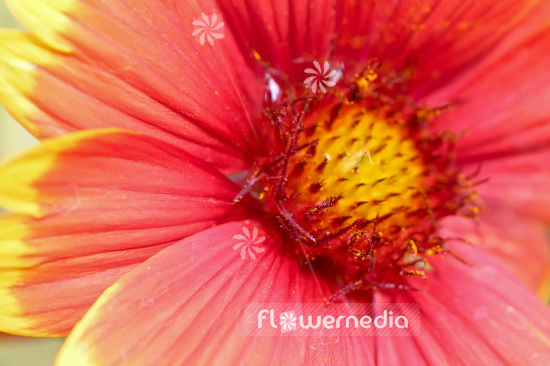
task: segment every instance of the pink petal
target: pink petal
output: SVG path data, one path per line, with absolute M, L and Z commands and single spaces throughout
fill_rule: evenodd
M 259 146 L 254 130 L 261 114 L 263 91 L 263 80 L 247 65 L 249 54 L 242 55 L 233 38 L 228 37 L 220 47 L 200 47 L 207 41 L 213 44 L 214 38 L 201 35 L 198 43 L 192 34 L 195 30 L 193 23 L 205 8 L 211 11 L 211 5 L 203 2 L 184 4 L 179 1 L 140 0 L 138 4 L 115 0 L 102 3 L 79 1 L 69 10 L 54 2 L 46 4 L 38 0 L 23 2 L 13 1 L 16 14 L 30 29 L 33 35 L 10 31 L 0 31 L 0 72 L 4 77 L 0 81 L 0 100 L 5 101 L 15 95 L 19 102 L 6 102 L 12 113 L 41 139 L 81 129 L 119 127 L 142 132 L 177 145 L 213 163 L 227 172 L 239 171 L 248 166 L 248 157 L 254 156 Z M 61 33 L 49 16 L 38 17 L 33 9 L 38 6 L 47 7 L 50 17 L 65 19 L 69 25 Z M 21 83 L 23 73 L 32 83 L 32 87 Z M 16 109 L 24 103 L 34 108 Z M 214 104 L 220 108 L 210 108 Z
M 0 205 L 19 212 L 0 217 L 0 289 L 3 301 L 0 307 L 0 330 L 35 336 L 61 336 L 67 334 L 102 292 L 130 270 L 164 248 L 181 239 L 217 224 L 247 217 L 242 205 L 233 205 L 228 201 L 236 195 L 240 188 L 211 166 L 177 147 L 145 135 L 119 130 L 95 130 L 82 132 L 50 140 L 0 166 Z M 236 241 L 229 236 L 232 246 Z
M 550 267 L 550 249 L 545 226 L 504 207 L 491 206 L 489 211 L 482 213 L 479 223 L 466 218 L 452 217 L 444 220 L 441 224 L 441 236 L 448 238 L 461 238 L 474 245 L 476 250 L 488 254 L 502 266 L 512 273 L 534 292 L 539 290 L 544 281 Z M 449 241 L 449 245 L 461 247 L 469 244 L 462 243 L 455 241 Z
M 397 3 L 386 1 L 334 1 L 322 0 L 279 2 L 256 2 L 252 8 L 248 0 L 236 0 L 230 3 L 219 2 L 225 21 L 243 45 L 243 50 L 255 49 L 264 61 L 290 78 L 290 82 L 298 83 L 306 66 L 313 60 L 328 60 L 334 45 L 331 61 L 344 61 L 346 65 L 346 79 L 350 79 L 370 60 L 377 59 L 392 63 L 388 66 L 393 70 L 400 70 L 411 63 L 411 56 L 415 57 L 416 63 L 414 83 L 418 82 L 417 89 L 426 88 L 424 94 L 437 88 L 458 76 L 476 60 L 487 54 L 528 12 L 533 2 L 528 0 L 505 0 L 498 2 L 487 0 L 472 1 L 467 3 L 453 1 L 427 0 L 419 4 L 417 0 L 407 0 Z M 435 80 L 432 75 L 432 70 L 438 70 L 442 76 Z
M 453 247 L 459 255 L 472 265 L 467 265 L 448 257 L 432 260 L 435 270 L 426 283 L 427 290 L 420 292 L 410 292 L 399 300 L 400 294 L 390 300 L 400 302 L 407 298 L 419 304 L 423 314 L 423 334 L 417 340 L 417 344 L 426 358 L 427 364 L 438 364 L 443 353 L 456 364 L 498 364 L 503 360 L 510 365 L 544 365 L 550 363 L 550 307 L 542 302 L 525 286 L 496 263 L 489 255 L 469 246 Z M 429 354 L 436 355 L 436 359 L 427 358 Z M 436 336 L 438 340 L 433 339 L 432 335 Z
M 325 344 L 318 339 L 305 339 L 301 337 L 248 337 L 244 335 L 241 315 L 248 303 L 275 302 L 279 303 L 319 301 L 319 293 L 311 276 L 304 275 L 298 263 L 280 255 L 277 247 L 278 233 L 263 226 L 270 239 L 265 245 L 266 251 L 255 260 L 244 260 L 232 249 L 231 235 L 243 226 L 245 222 L 235 222 L 210 229 L 174 245 L 145 263 L 106 292 L 71 335 L 60 354 L 58 365 L 72 365 L 76 362 L 98 363 L 105 366 L 118 364 L 193 365 L 208 364 L 241 365 L 313 365 L 329 363 L 335 365 L 373 365 L 371 349 L 365 340 L 356 337 L 342 338 L 336 343 Z M 143 306 L 140 300 L 146 296 L 153 306 Z M 256 227 L 263 227 L 261 222 L 253 222 Z
M 477 187 L 482 199 L 489 205 L 499 210 L 503 208 L 512 209 L 528 217 L 536 218 L 546 223 L 550 223 L 550 191 L 547 186 L 550 179 L 550 171 L 548 163 L 550 159 L 550 149 L 543 151 L 523 154 L 499 159 L 492 159 L 482 164 L 479 179 L 490 178 L 488 182 Z
M 442 115 L 436 122 L 436 128 L 457 131 L 466 131 L 466 136 L 458 141 L 458 163 L 477 163 L 506 156 L 548 150 L 550 145 L 550 106 L 546 101 L 550 100 L 550 59 L 546 56 L 550 51 L 550 45 L 548 41 L 549 29 L 526 40 L 494 62 L 479 69 L 473 77 L 464 78 L 462 87 L 452 91 L 453 95 L 450 102 L 457 101 L 457 107 L 451 111 Z

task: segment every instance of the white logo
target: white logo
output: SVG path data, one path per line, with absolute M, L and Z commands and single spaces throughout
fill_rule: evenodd
M 285 312 L 281 314 L 280 313 L 279 319 L 280 317 L 281 333 L 283 333 L 288 332 L 293 330 L 296 329 L 297 323 L 297 319 L 295 316 L 294 311 L 288 311 L 290 312 Z
M 241 241 L 233 246 L 233 250 L 237 250 L 241 249 L 240 255 L 243 260 L 246 259 L 247 255 L 252 259 L 256 259 L 256 256 L 254 252 L 261 253 L 265 251 L 265 248 L 261 247 L 260 243 L 264 242 L 266 238 L 265 236 L 258 237 L 258 230 L 255 226 L 253 229 L 252 236 L 249 230 L 245 227 L 243 227 L 242 230 L 244 234 L 238 234 L 233 236 L 234 239 L 240 240 Z
M 244 330 L 247 335 L 260 336 L 304 336 L 317 335 L 322 342 L 341 336 L 376 336 L 380 335 L 399 336 L 419 335 L 421 320 L 420 305 L 412 303 L 270 303 L 256 303 L 248 305 L 244 313 Z
M 322 69 L 320 63 L 314 60 L 314 65 L 316 69 L 309 68 L 305 69 L 305 73 L 314 74 L 314 75 L 307 78 L 304 82 L 304 84 L 312 88 L 313 93 L 316 93 L 318 87 L 323 93 L 327 93 L 326 92 L 325 84 L 328 87 L 333 87 L 338 80 L 337 75 L 337 71 L 335 70 L 330 71 L 330 64 L 326 61 L 324 62 L 324 66 Z
M 216 13 L 212 14 L 211 19 L 204 13 L 202 13 L 201 18 L 195 19 L 192 24 L 195 26 L 195 30 L 193 31 L 192 36 L 196 36 L 200 44 L 203 45 L 205 44 L 205 40 L 207 40 L 209 44 L 213 46 L 216 39 L 220 39 L 224 38 L 223 30 L 224 24 L 223 20 L 220 23 L 216 24 L 218 20 L 218 16 Z

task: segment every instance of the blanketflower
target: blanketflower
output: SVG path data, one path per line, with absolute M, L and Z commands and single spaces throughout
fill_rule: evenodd
M 549 3 L 526 0 L 439 1 L 435 0 L 373 1 L 159 1 L 9 0 L 10 8 L 31 33 L 9 30 L 0 31 L 0 101 L 30 131 L 45 142 L 0 167 L 0 205 L 14 212 L 0 218 L 0 331 L 29 336 L 70 336 L 57 359 L 59 365 L 448 365 L 550 365 L 550 310 L 534 293 L 547 277 L 548 262 L 545 224 L 549 224 L 550 57 Z M 286 336 L 273 337 L 249 336 L 243 332 L 242 315 L 247 304 L 256 303 L 418 303 L 422 311 L 422 330 L 417 337 L 341 337 L 324 341 L 312 337 Z M 224 24 L 223 36 L 198 40 L 194 22 L 207 18 Z M 322 71 L 319 80 L 310 79 L 306 69 Z

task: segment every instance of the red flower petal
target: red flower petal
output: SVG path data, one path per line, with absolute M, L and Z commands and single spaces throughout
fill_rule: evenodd
M 547 234 L 546 226 L 524 217 L 502 206 L 498 207 L 492 207 L 482 214 L 479 222 L 464 218 L 452 217 L 445 219 L 441 224 L 441 236 L 451 238 L 461 238 L 474 245 L 476 249 L 489 255 L 509 272 L 512 273 L 533 291 L 539 290 L 544 283 L 550 267 L 550 249 Z M 451 241 L 454 245 L 462 247 L 469 244 Z
M 500 40 L 498 44 L 490 50 L 486 57 L 476 60 L 472 67 L 460 74 L 458 78 L 426 96 L 429 104 L 438 105 L 456 97 L 459 91 L 480 76 L 491 73 L 492 66 L 499 62 L 506 62 L 506 57 L 514 56 L 514 51 L 522 47 L 523 44 L 548 32 L 548 19 L 550 16 L 550 3 L 542 1 L 537 1 L 535 5 L 530 8 L 527 15 Z
M 547 186 L 550 179 L 550 170 L 548 166 L 550 159 L 550 148 L 545 151 L 537 152 L 498 159 L 494 159 L 483 163 L 481 167 L 480 179 L 487 177 L 491 178 L 488 182 L 479 186 L 478 190 L 481 197 L 491 209 L 499 210 L 503 209 L 514 210 L 522 215 L 540 220 L 546 223 L 550 223 L 550 191 Z
M 8 1 L 13 11 L 34 34 L 29 36 L 19 32 L 7 31 L 0 32 L 0 99 L 20 121 L 39 137 L 49 137 L 80 129 L 116 127 L 139 131 L 176 144 L 228 171 L 239 170 L 258 145 L 254 133 L 253 122 L 263 97 L 263 80 L 252 76 L 252 70 L 243 66 L 243 60 L 230 37 L 219 40 L 216 46 L 201 46 L 193 36 L 193 19 L 200 17 L 201 12 L 217 12 L 213 6 L 185 2 L 144 0 L 131 6 L 122 1 L 94 2 L 68 0 L 49 2 L 34 0 Z
M 294 1 L 283 2 L 263 1 L 253 3 L 247 0 L 238 0 L 231 2 L 219 1 L 219 5 L 224 15 L 230 30 L 234 33 L 242 52 L 246 55 L 253 50 L 258 54 L 265 63 L 282 74 L 289 75 L 291 82 L 302 82 L 305 78 L 304 69 L 311 66 L 313 61 L 327 58 L 333 40 L 335 36 L 338 22 L 336 15 L 340 15 L 339 11 L 345 3 L 326 0 Z
M 550 107 L 547 102 L 550 98 L 550 59 L 546 56 L 550 51 L 550 25 L 545 24 L 520 42 L 514 43 L 515 47 L 502 54 L 499 58 L 478 68 L 476 72 L 462 79 L 460 83 L 429 99 L 429 103 L 434 104 L 444 102 L 458 102 L 457 107 L 451 111 L 442 115 L 436 122 L 436 128 L 441 130 L 466 131 L 465 137 L 459 140 L 457 146 L 459 163 L 477 163 L 516 154 L 523 154 L 547 149 L 550 145 Z M 550 17 L 550 5 L 547 4 L 546 14 Z
M 433 0 L 421 5 L 415 0 L 408 0 L 412 5 L 413 11 L 401 11 L 404 26 L 398 27 L 403 33 L 397 35 L 398 39 L 405 40 L 408 44 L 406 52 L 400 52 L 398 46 L 385 52 L 390 54 L 389 58 L 394 59 L 396 51 L 403 63 L 413 63 L 417 65 L 413 70 L 413 93 L 419 98 L 462 79 L 470 71 L 474 69 L 492 54 L 503 41 L 514 38 L 514 31 L 523 34 L 519 28 L 531 22 L 537 17 L 536 12 L 540 11 L 536 1 L 528 0 L 508 0 L 496 2 L 489 0 L 461 1 L 445 1 Z M 396 13 L 403 7 L 398 4 Z M 408 33 L 407 26 L 412 28 Z
M 486 365 L 500 364 L 511 365 L 547 365 L 550 361 L 550 308 L 535 297 L 533 293 L 497 264 L 490 255 L 470 246 L 457 244 L 459 255 L 471 265 L 467 265 L 451 257 L 438 257 L 431 261 L 435 269 L 429 275 L 428 281 L 415 281 L 417 287 L 425 289 L 421 291 L 382 291 L 377 294 L 376 302 L 414 302 L 419 304 L 422 312 L 422 333 L 416 337 L 381 337 L 377 339 L 378 364 L 398 365 L 403 364 L 436 365 L 444 364 L 471 365 L 481 364 Z
M 278 251 L 279 234 L 264 227 L 259 221 L 228 223 L 200 233 L 166 249 L 123 278 L 102 296 L 70 336 L 58 360 L 59 365 L 91 364 L 116 365 L 122 363 L 148 365 L 241 364 L 245 365 L 266 364 L 281 365 L 324 364 L 373 364 L 371 353 L 362 338 L 342 338 L 338 343 L 327 345 L 299 337 L 249 337 L 244 335 L 241 316 L 248 303 L 269 302 L 292 303 L 319 301 L 319 290 L 311 276 L 301 270 L 299 265 Z M 243 227 L 258 227 L 262 235 L 266 235 L 265 252 L 257 254 L 255 260 L 241 258 L 238 250 L 231 249 L 236 241 L 233 236 L 241 232 Z
M 417 343 L 424 354 L 433 353 L 437 348 L 449 356 L 451 363 L 468 365 L 479 364 L 490 365 L 495 364 L 518 365 L 545 365 L 550 363 L 550 308 L 514 277 L 506 272 L 486 254 L 468 246 L 462 246 L 458 251 L 459 255 L 472 265 L 466 265 L 452 258 L 437 258 L 432 262 L 436 270 L 426 283 L 427 291 L 409 293 L 413 300 L 419 304 L 423 313 L 423 323 L 422 335 L 417 339 Z M 435 340 L 423 341 L 426 333 L 435 336 Z M 427 364 L 439 364 L 440 359 L 431 360 L 427 358 Z
M 498 361 L 510 360 L 510 364 L 526 364 L 535 357 L 544 362 L 549 356 L 549 309 L 518 282 L 497 267 L 490 258 L 467 249 L 460 252 L 475 265 L 471 268 L 452 258 L 437 259 L 426 292 L 377 292 L 377 302 L 419 302 L 423 312 L 423 328 L 419 337 L 395 337 L 381 338 L 341 337 L 338 342 L 321 345 L 318 340 L 296 337 L 248 337 L 244 335 L 241 316 L 248 303 L 267 302 L 314 302 L 320 300 L 318 288 L 307 271 L 299 270 L 295 261 L 277 250 L 277 234 L 268 230 L 267 250 L 255 260 L 240 258 L 239 252 L 232 249 L 232 237 L 245 226 L 262 225 L 255 221 L 226 224 L 195 235 L 166 249 L 123 278 L 104 294 L 70 336 L 58 359 L 59 365 L 95 363 L 106 365 L 125 363 L 148 365 L 215 364 L 322 364 L 326 362 L 336 365 L 376 364 L 401 364 L 406 361 L 421 364 L 461 363 L 466 364 L 492 364 Z M 493 321 L 495 316 L 502 321 Z
M 116 130 L 83 132 L 47 141 L 0 168 L 0 204 L 21 212 L 31 214 L 38 218 L 22 215 L 5 216 L 0 221 L 0 300 L 0 328 L 5 331 L 29 335 L 65 335 L 103 290 L 136 265 L 173 242 L 222 222 L 244 217 L 243 205 L 234 206 L 228 202 L 237 195 L 239 188 L 214 169 L 180 149 L 144 135 Z
M 237 0 L 230 4 L 219 3 L 231 29 L 236 35 L 243 52 L 256 51 L 264 62 L 280 72 L 289 75 L 291 82 L 302 82 L 305 78 L 304 69 L 310 66 L 314 60 L 328 60 L 342 62 L 348 77 L 353 77 L 354 73 L 365 67 L 368 61 L 377 59 L 396 70 L 407 69 L 414 63 L 415 92 L 419 93 L 433 90 L 458 76 L 459 72 L 484 55 L 501 40 L 504 35 L 525 16 L 533 3 L 529 0 L 481 1 L 452 2 L 407 0 L 396 3 L 385 1 L 336 1 L 328 0 L 252 3 L 246 0 Z

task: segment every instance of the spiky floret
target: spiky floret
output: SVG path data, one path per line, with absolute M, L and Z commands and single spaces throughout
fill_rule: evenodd
M 400 85 L 395 74 L 380 77 L 370 66 L 357 76 L 347 88 L 319 97 L 304 96 L 291 98 L 267 109 L 265 114 L 271 122 L 272 132 L 265 136 L 271 149 L 258 161 L 256 173 L 250 178 L 242 193 L 248 192 L 254 185 L 262 188 L 259 195 L 267 212 L 277 217 L 282 227 L 292 239 L 296 249 L 314 268 L 318 262 L 331 265 L 345 285 L 340 293 L 367 286 L 398 288 L 406 288 L 404 276 L 424 276 L 430 256 L 449 251 L 445 239 L 437 236 L 437 222 L 443 217 L 459 213 L 471 214 L 476 212 L 472 199 L 471 185 L 455 166 L 454 159 L 455 136 L 449 133 L 432 134 L 426 126 L 445 108 L 429 109 L 419 107 L 396 91 Z

